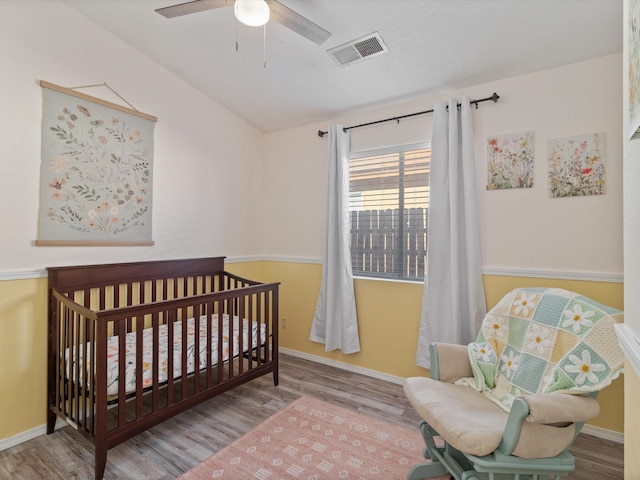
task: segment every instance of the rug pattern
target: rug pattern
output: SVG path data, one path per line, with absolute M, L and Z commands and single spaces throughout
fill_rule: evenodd
M 414 465 L 424 462 L 423 451 L 424 443 L 417 429 L 413 431 L 308 397 L 301 397 L 253 429 L 182 476 L 180 480 L 225 479 L 233 480 L 246 479 L 269 480 L 291 479 L 300 480 L 339 479 L 404 479 Z

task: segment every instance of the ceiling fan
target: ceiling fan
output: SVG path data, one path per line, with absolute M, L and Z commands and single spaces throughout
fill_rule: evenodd
M 170 18 L 233 5 L 235 14 L 239 21 L 251 26 L 261 26 L 265 24 L 271 19 L 319 45 L 330 37 L 331 33 L 276 0 L 195 0 L 183 3 L 154 10 L 165 17 Z

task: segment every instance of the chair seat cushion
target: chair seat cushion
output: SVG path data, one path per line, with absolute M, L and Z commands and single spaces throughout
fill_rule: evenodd
M 455 448 L 463 452 L 478 456 L 484 456 L 494 451 L 500 444 L 508 416 L 506 412 L 489 400 L 481 393 L 469 387 L 438 381 L 423 377 L 406 378 L 404 389 L 405 395 L 419 415 L 448 443 Z
M 434 380 L 424 377 L 406 378 L 404 386 L 405 395 L 419 415 L 449 444 L 462 452 L 477 456 L 485 456 L 496 450 L 500 443 L 508 418 L 508 414 L 484 395 L 473 388 Z M 562 427 L 524 422 L 518 443 L 512 454 L 524 458 L 544 458 L 556 456 L 571 444 L 575 430 L 574 424 Z

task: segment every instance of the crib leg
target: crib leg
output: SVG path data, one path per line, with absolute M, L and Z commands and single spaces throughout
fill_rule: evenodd
M 57 415 L 50 410 L 52 409 L 49 409 L 47 415 L 47 429 L 46 431 L 47 435 L 48 435 L 54 432 L 56 422 L 57 418 Z
M 106 466 L 107 453 L 106 448 L 100 448 L 96 447 L 95 456 L 95 480 L 101 480 L 103 479 Z

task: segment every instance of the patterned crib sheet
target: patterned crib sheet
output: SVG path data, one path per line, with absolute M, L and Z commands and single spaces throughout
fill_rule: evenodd
M 112 336 L 107 341 L 107 395 L 112 396 L 118 395 L 119 381 L 119 336 Z M 136 389 L 136 332 L 131 332 L 126 335 L 125 393 L 133 393 Z M 151 387 L 153 378 L 153 328 L 148 328 L 143 330 L 142 376 L 143 388 Z M 169 349 L 168 332 L 168 325 L 164 324 L 159 327 L 159 361 L 160 367 L 158 373 L 159 383 L 168 381 L 168 353 Z M 256 348 L 258 341 L 258 323 L 260 327 L 260 343 L 265 343 L 265 324 L 242 319 L 243 353 L 249 349 L 249 323 L 251 323 L 251 347 Z M 173 361 L 173 379 L 182 376 L 182 322 L 177 320 L 174 324 Z M 192 374 L 195 369 L 195 318 L 187 319 L 187 373 Z M 201 316 L 198 335 L 199 357 L 199 369 L 205 369 L 207 362 L 207 316 Z M 217 314 L 213 314 L 211 325 L 211 338 L 212 366 L 217 364 L 218 344 L 218 321 Z M 229 315 L 223 314 L 223 361 L 229 360 Z M 232 335 L 232 357 L 239 354 L 240 319 L 234 315 Z M 73 366 L 69 364 L 69 348 L 65 353 L 66 372 L 76 379 L 76 356 L 74 351 Z M 90 356 L 92 346 L 88 343 L 87 348 Z M 82 364 L 82 352 L 80 352 L 80 361 Z M 86 366 L 89 370 L 90 363 Z

